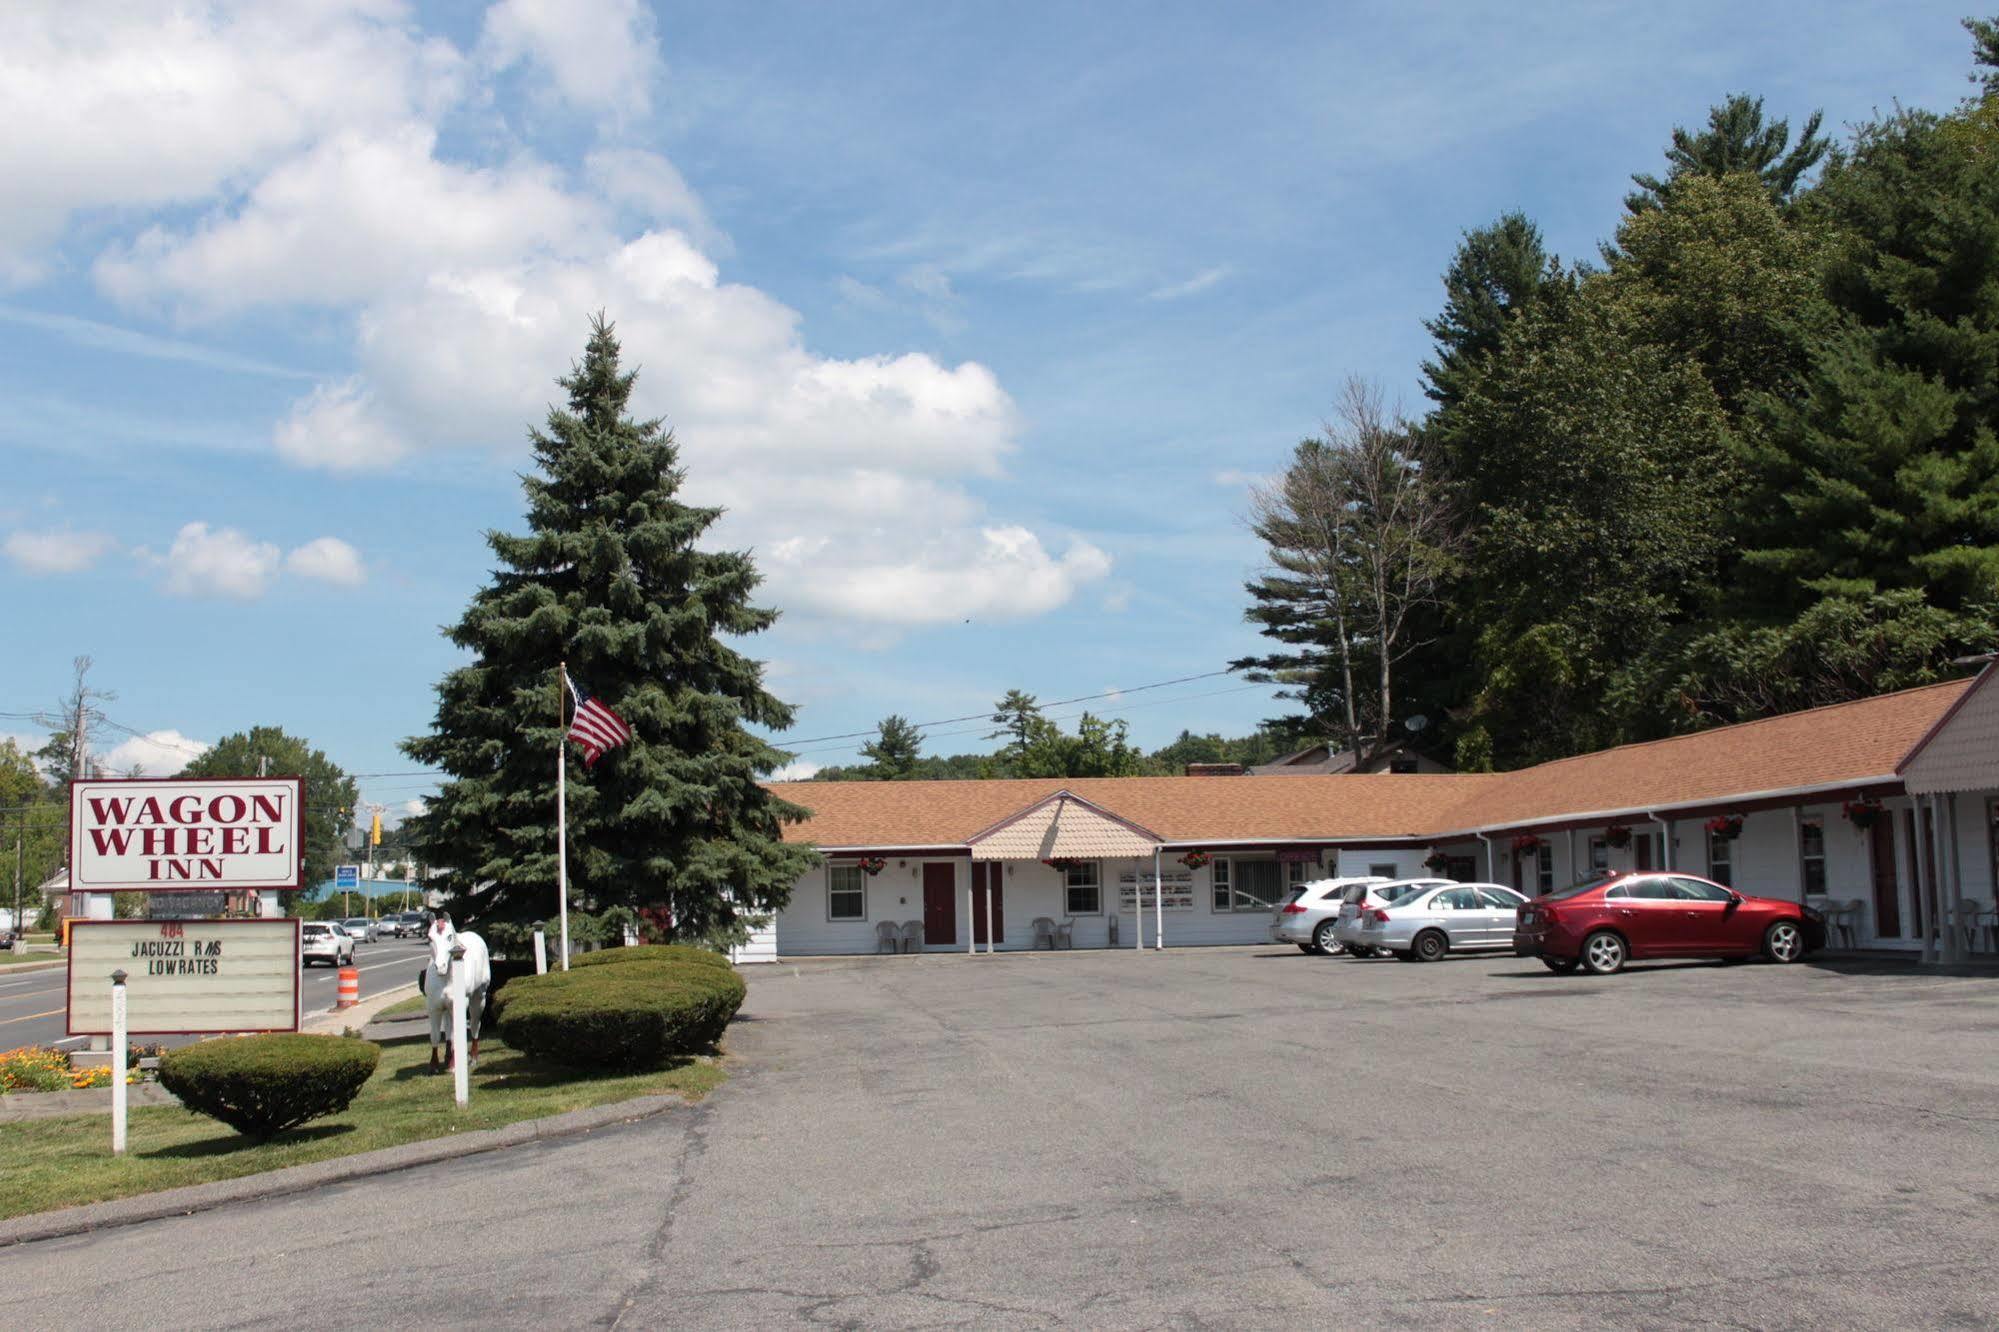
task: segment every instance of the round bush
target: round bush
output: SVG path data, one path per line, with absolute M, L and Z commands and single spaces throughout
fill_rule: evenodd
M 276 1033 L 202 1042 L 164 1053 L 159 1066 L 159 1082 L 192 1111 L 209 1115 L 245 1135 L 260 1140 L 347 1107 L 377 1067 L 381 1049 L 372 1043 L 345 1037 Z
M 605 949 L 571 958 L 571 968 L 611 965 L 629 965 L 642 962 L 674 961 L 691 963 L 725 971 L 733 971 L 733 965 L 725 955 L 710 949 L 686 944 L 647 944 Z
M 658 1067 L 672 1058 L 713 1047 L 740 1006 L 747 988 L 733 971 L 685 961 L 660 960 L 614 967 L 601 966 L 516 980 L 496 1000 L 495 1022 L 505 1043 L 529 1055 L 576 1067 L 620 1071 Z

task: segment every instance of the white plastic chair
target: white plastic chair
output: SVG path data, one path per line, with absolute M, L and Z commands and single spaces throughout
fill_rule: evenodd
M 876 925 L 877 947 L 878 954 L 884 951 L 895 953 L 900 951 L 901 937 L 900 928 L 894 921 L 882 921 Z
M 1036 917 L 1031 922 L 1033 934 L 1032 948 L 1039 949 L 1045 946 L 1051 950 L 1056 949 L 1056 923 L 1049 917 Z
M 1073 921 L 1066 919 L 1056 923 L 1055 930 L 1055 946 L 1072 950 L 1074 946 L 1073 937 Z
M 920 953 L 924 946 L 924 926 L 921 920 L 904 921 L 900 932 L 903 952 Z

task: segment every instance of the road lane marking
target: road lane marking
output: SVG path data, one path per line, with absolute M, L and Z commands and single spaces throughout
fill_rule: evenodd
M 8 1025 L 57 1015 L 65 1013 L 67 1009 L 56 1009 L 40 1013 L 27 1015 L 20 1017 L 0 1020 L 0 1025 Z

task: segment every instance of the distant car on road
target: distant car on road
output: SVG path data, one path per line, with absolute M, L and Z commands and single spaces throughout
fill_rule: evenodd
M 1335 938 L 1334 929 L 1344 894 L 1349 890 L 1390 881 L 1382 875 L 1318 880 L 1293 888 L 1273 912 L 1270 935 L 1274 942 L 1295 944 L 1303 952 L 1332 955 L 1343 952 L 1346 947 Z
M 348 918 L 339 924 L 358 942 L 374 943 L 380 938 L 378 922 L 365 917 Z
M 1498 884 L 1475 883 L 1423 889 L 1400 897 L 1386 905 L 1362 909 L 1354 933 L 1366 946 L 1388 952 L 1403 961 L 1437 961 L 1449 953 L 1512 949 L 1517 911 L 1527 901 L 1522 894 Z
M 1779 963 L 1791 963 L 1825 943 L 1824 919 L 1819 913 L 1796 902 L 1753 896 L 1693 875 L 1652 871 L 1603 874 L 1530 902 L 1521 910 L 1513 941 L 1517 955 L 1539 957 L 1551 970 L 1566 974 L 1580 968 L 1604 976 L 1621 970 L 1627 961 L 1669 958 L 1743 958 L 1760 955 Z
M 392 933 L 397 938 L 421 938 L 428 928 L 428 913 L 421 911 L 408 911 L 381 918 L 382 933 L 387 934 Z
M 320 961 L 335 966 L 351 965 L 354 959 L 354 939 L 339 924 L 328 922 L 305 922 L 301 928 L 301 960 L 304 967 Z
M 1363 911 L 1387 905 L 1413 893 L 1432 888 L 1453 886 L 1456 881 L 1440 878 L 1420 878 L 1401 880 L 1380 880 L 1355 884 L 1344 890 L 1335 928 L 1335 937 L 1352 957 L 1373 957 L 1379 949 L 1363 937 L 1360 930 Z

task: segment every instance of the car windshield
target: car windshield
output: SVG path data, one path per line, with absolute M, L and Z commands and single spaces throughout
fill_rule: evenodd
M 1435 885 L 1415 884 L 1392 884 L 1376 889 L 1380 901 L 1386 904 L 1398 904 L 1415 895 L 1429 891 Z
M 308 937 L 314 937 L 326 935 L 330 932 L 327 926 L 321 925 L 306 925 L 303 930 L 303 934 Z
M 366 928 L 369 922 L 364 918 L 352 919 L 345 922 L 345 926 L 350 930 L 358 928 Z
M 1287 895 L 1282 904 L 1287 905 L 1295 904 L 1307 895 L 1310 887 L 1299 887 L 1294 889 Z
M 1550 894 L 1543 895 L 1543 900 L 1559 900 L 1576 897 L 1612 882 L 1618 875 L 1599 873 Z

